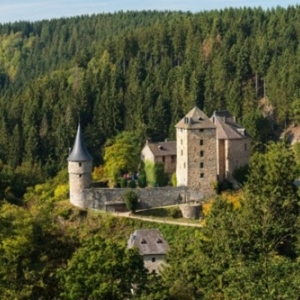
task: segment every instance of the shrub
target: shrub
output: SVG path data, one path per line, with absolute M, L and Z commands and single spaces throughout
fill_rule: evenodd
M 128 183 L 128 187 L 132 188 L 136 188 L 136 184 L 135 180 L 130 180 Z
M 171 179 L 172 186 L 175 187 L 177 186 L 177 180 L 176 173 L 173 173 Z
M 138 178 L 138 186 L 141 188 L 145 188 L 147 184 L 146 180 L 146 176 L 144 175 L 140 175 Z
M 173 218 L 181 218 L 182 216 L 182 214 L 179 208 L 177 207 L 171 207 L 169 210 L 169 216 Z
M 233 176 L 237 182 L 238 181 L 240 184 L 244 185 L 244 184 L 247 180 L 247 179 L 249 172 L 249 165 L 245 165 L 243 166 L 238 168 L 234 170 L 233 175 Z
M 122 178 L 120 183 L 121 187 L 122 188 L 126 188 L 127 186 L 127 179 L 126 178 Z
M 123 198 L 126 204 L 127 209 L 134 213 L 136 210 L 138 202 L 138 197 L 136 193 L 134 191 L 130 190 L 123 195 Z

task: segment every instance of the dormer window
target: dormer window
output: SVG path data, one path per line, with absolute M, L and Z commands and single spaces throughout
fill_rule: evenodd
M 141 244 L 147 244 L 146 240 L 144 239 L 142 239 L 141 242 Z
M 163 242 L 159 237 L 157 240 L 157 244 L 162 244 Z

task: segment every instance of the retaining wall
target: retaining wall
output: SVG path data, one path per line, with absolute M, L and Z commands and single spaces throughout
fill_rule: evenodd
M 159 187 L 155 188 L 146 188 L 142 189 L 140 188 L 132 189 L 137 193 L 138 197 L 138 209 L 145 209 L 158 207 L 163 206 L 171 205 L 180 204 L 188 202 L 193 201 L 201 202 L 204 197 L 202 191 L 195 190 L 185 187 Z M 124 203 L 123 196 L 130 188 L 91 188 L 83 190 L 83 197 L 85 200 L 85 207 L 81 208 L 86 208 L 103 210 L 107 210 L 107 207 L 114 204 L 118 205 Z

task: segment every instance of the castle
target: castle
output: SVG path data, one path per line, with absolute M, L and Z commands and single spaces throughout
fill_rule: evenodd
M 246 131 L 236 123 L 234 118 L 226 111 L 216 111 L 209 119 L 199 108 L 194 107 L 187 115 L 176 124 L 176 142 L 147 143 L 142 151 L 142 160 L 152 159 L 156 162 L 164 163 L 166 172 L 173 172 L 176 168 L 177 188 L 136 189 L 140 202 L 140 208 L 160 206 L 204 199 L 203 195 L 214 193 L 212 184 L 218 181 L 231 180 L 234 170 L 249 163 L 250 155 L 250 138 Z M 80 125 L 79 124 L 74 145 L 68 159 L 68 166 L 71 203 L 79 207 L 84 208 L 115 210 L 117 206 L 124 205 L 122 195 L 126 189 L 97 189 L 92 187 L 91 179 L 92 167 L 92 158 L 85 145 Z
M 171 174 L 176 171 L 177 183 L 178 186 L 187 186 L 194 189 L 200 189 L 204 194 L 208 194 L 212 193 L 212 182 L 232 181 L 234 170 L 249 163 L 250 157 L 250 138 L 245 129 L 240 126 L 236 123 L 235 118 L 230 115 L 228 111 L 215 111 L 210 119 L 198 107 L 194 107 L 187 115 L 176 124 L 176 141 L 167 141 L 155 143 L 147 142 L 142 151 L 142 159 L 151 161 L 155 163 L 163 163 L 165 168 L 165 173 Z

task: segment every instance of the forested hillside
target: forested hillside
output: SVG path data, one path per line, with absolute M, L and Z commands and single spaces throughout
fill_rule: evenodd
M 174 138 L 174 123 L 196 104 L 209 115 L 216 109 L 227 109 L 243 123 L 251 133 L 256 145 L 272 137 L 274 131 L 292 122 L 298 122 L 300 117 L 299 73 L 300 61 L 300 6 L 265 11 L 259 8 L 228 9 L 194 14 L 189 13 L 148 11 L 95 15 L 36 22 L 22 22 L 0 25 L 0 145 L 0 159 L 13 168 L 25 162 L 39 165 L 46 175 L 54 174 L 65 165 L 68 149 L 72 144 L 78 119 L 84 128 L 87 144 L 97 163 L 101 162 L 102 156 L 101 148 L 106 140 L 123 130 L 133 130 L 143 140 L 146 136 L 155 139 Z M 259 107 L 262 102 L 271 107 L 271 118 L 265 119 Z
M 300 143 L 292 149 L 286 140 L 276 143 L 266 143 L 288 125 L 300 123 L 300 7 L 268 10 L 243 8 L 196 13 L 145 11 L 86 16 L 30 23 L 0 24 L 0 299 L 98 299 L 183 300 L 206 299 L 300 299 L 299 191 L 293 183 L 300 173 Z M 239 192 L 223 193 L 205 203 L 201 229 L 118 218 L 99 212 L 79 210 L 69 203 L 66 159 L 80 120 L 88 147 L 97 166 L 103 159 L 103 145 L 109 151 L 113 144 L 119 150 L 129 138 L 131 148 L 126 146 L 134 156 L 138 157 L 138 146 L 147 136 L 153 139 L 174 138 L 174 124 L 196 104 L 209 115 L 216 109 L 228 109 L 245 126 L 252 136 L 254 149 L 247 177 L 245 170 L 240 170 L 245 184 Z M 135 229 L 158 227 L 170 245 L 166 267 L 160 276 L 147 274 L 138 252 L 126 250 L 126 240 Z M 103 165 L 94 170 L 93 176 L 103 177 Z

